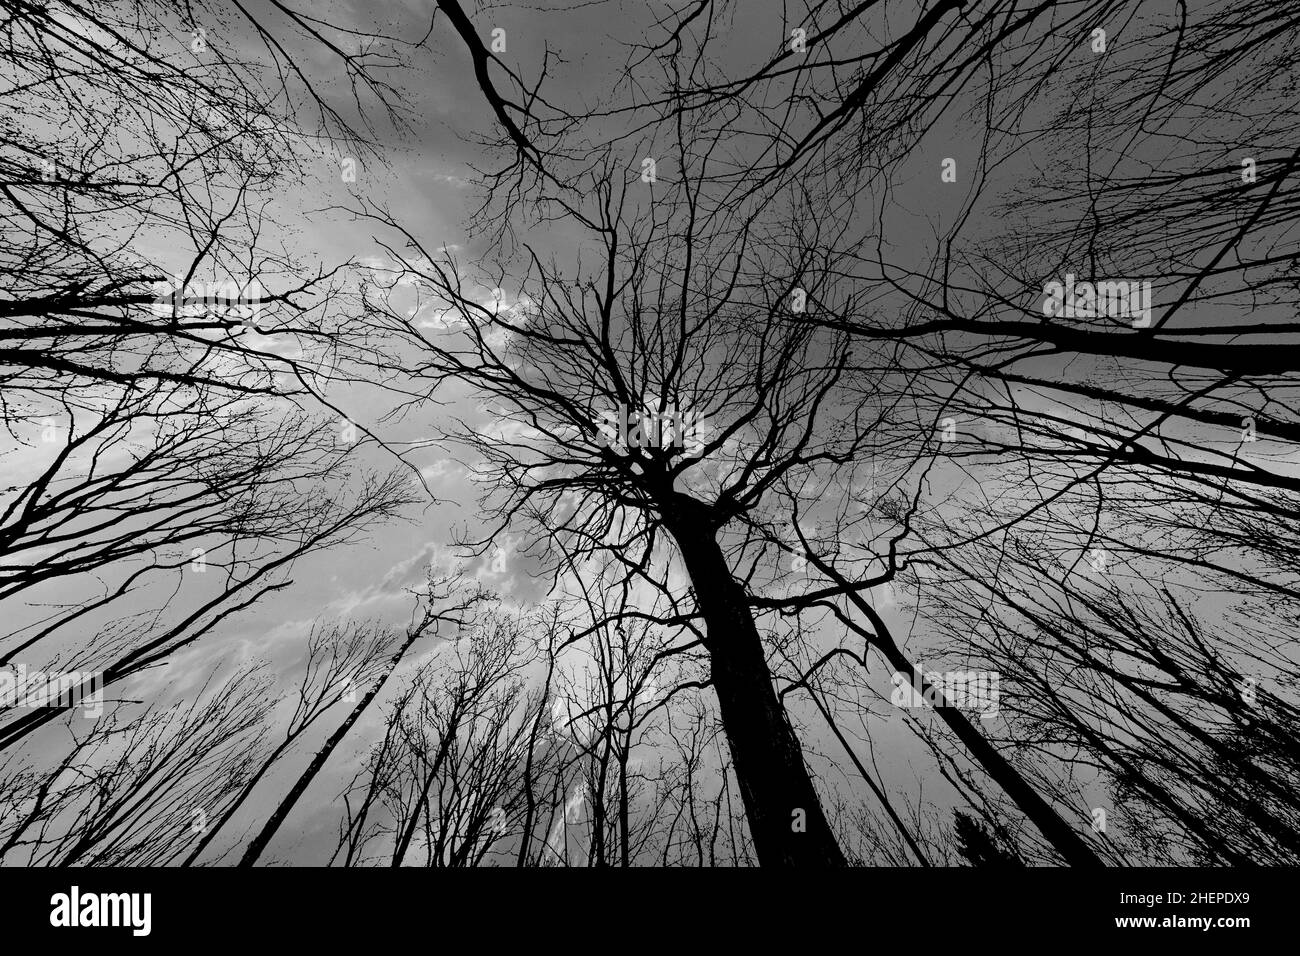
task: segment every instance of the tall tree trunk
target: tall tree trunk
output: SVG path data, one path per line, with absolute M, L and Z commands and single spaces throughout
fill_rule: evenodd
M 936 713 L 965 746 L 970 754 L 1026 815 L 1071 866 L 1087 868 L 1102 867 L 1104 863 L 1082 837 L 1056 811 L 985 737 L 966 715 L 954 706 L 936 706 Z M 878 641 L 875 645 L 897 671 L 905 675 L 913 686 L 942 700 L 942 693 L 936 690 L 891 639 Z
M 411 631 L 389 661 L 385 670 L 368 692 L 361 698 L 347 717 L 327 740 L 246 849 L 238 865 L 244 867 L 254 865 L 291 811 L 319 773 L 334 751 L 379 693 L 408 650 L 424 632 L 426 625 L 422 624 Z
M 523 790 L 525 801 L 525 813 L 522 830 L 522 836 L 517 857 L 516 866 L 521 868 L 529 865 L 528 855 L 532 838 L 532 831 L 535 824 L 537 805 L 533 779 L 537 740 L 540 724 L 547 711 L 548 705 L 551 700 L 551 684 L 553 679 L 555 664 L 555 656 L 548 639 L 547 670 L 542 692 L 530 730 L 524 770 Z
M 945 703 L 936 708 L 938 715 L 965 746 L 970 754 L 1037 827 L 1043 835 L 1072 867 L 1097 868 L 1106 865 L 1083 837 L 1071 827 L 1010 762 L 995 748 L 963 713 Z M 840 618 L 868 641 L 868 645 L 876 648 L 896 671 L 905 675 L 912 686 L 943 700 L 943 695 L 932 687 L 895 641 L 885 622 L 870 604 L 855 591 L 847 591 L 848 600 L 871 622 L 872 633 L 860 628 L 845 617 Z M 840 586 L 848 586 L 847 579 L 823 560 L 810 555 L 812 563 Z
M 413 839 L 422 816 L 429 822 L 429 796 L 433 784 L 449 752 L 450 745 L 458 731 L 462 715 L 461 710 L 464 697 L 468 692 L 467 688 L 459 687 L 446 725 L 441 734 L 432 765 L 425 767 L 424 778 L 410 817 L 403 827 L 393 853 L 390 865 L 395 868 L 400 867 Z
M 666 523 L 683 556 L 707 630 L 712 679 L 759 864 L 766 866 L 841 867 L 847 864 L 823 813 L 796 736 L 774 691 L 762 644 L 745 591 L 732 575 L 711 527 L 696 514 L 679 512 L 666 516 Z
M 630 867 L 630 811 L 628 787 L 629 780 L 628 769 L 631 747 L 631 732 L 629 728 L 617 752 L 619 781 L 618 821 L 620 844 L 620 865 L 625 868 Z

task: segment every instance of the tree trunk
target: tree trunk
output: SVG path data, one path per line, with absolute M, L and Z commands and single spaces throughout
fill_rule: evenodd
M 1017 769 L 984 737 L 983 733 L 957 708 L 949 706 L 941 693 L 932 687 L 895 641 L 885 622 L 872 606 L 856 590 L 847 590 L 846 597 L 867 619 L 873 631 L 867 631 L 841 615 L 839 619 L 864 638 L 868 647 L 875 647 L 896 671 L 903 674 L 913 686 L 943 701 L 943 705 L 936 708 L 938 715 L 965 746 L 972 757 L 1015 803 L 1070 865 L 1083 868 L 1101 868 L 1106 864 L 1088 844 L 1033 787 Z M 847 588 L 849 581 L 826 561 L 810 555 L 811 563 L 839 586 Z
M 395 654 L 391 657 L 385 670 L 368 692 L 361 698 L 347 717 L 328 739 L 246 849 L 238 865 L 243 868 L 254 865 L 291 811 L 327 762 L 334 751 L 379 693 L 408 650 L 424 632 L 423 625 L 410 632 Z
M 1094 869 L 1105 865 L 1089 845 L 1056 811 L 985 737 L 961 711 L 945 704 L 936 708 L 937 714 L 965 746 L 971 755 L 1038 828 L 1070 866 Z M 942 694 L 935 690 L 891 639 L 878 641 L 875 645 L 897 671 L 905 675 L 913 686 L 942 699 Z
M 695 514 L 666 515 L 668 526 L 683 556 L 707 630 L 712 680 L 755 848 L 761 866 L 843 867 L 847 864 L 824 816 L 796 736 L 774 691 L 762 644 L 744 589 L 733 577 L 711 528 Z

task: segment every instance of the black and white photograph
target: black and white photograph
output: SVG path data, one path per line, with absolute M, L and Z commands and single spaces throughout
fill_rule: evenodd
M 407 894 L 402 911 L 487 891 L 623 910 L 648 893 L 667 919 L 761 870 L 770 891 L 884 893 L 861 917 L 923 926 L 962 892 L 988 893 L 991 921 L 1061 935 L 1256 945 L 1262 891 L 1294 899 L 1300 852 L 1300 2 L 1292 0 L 1 0 L 0 46 L 0 911 L 6 925 L 78 942 L 194 939 L 186 887 L 292 921 L 330 938 L 345 894 Z M 763 933 L 766 902 L 732 910 Z

